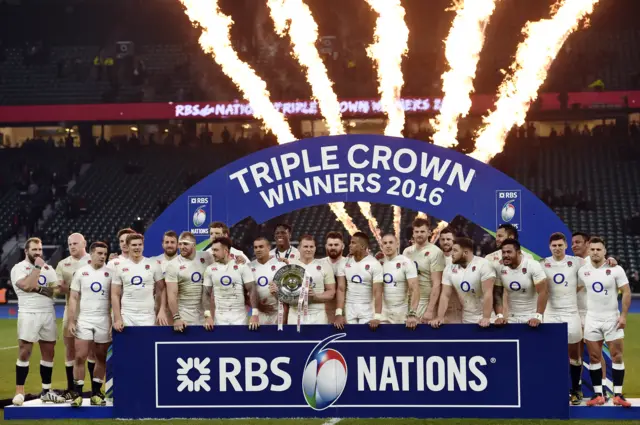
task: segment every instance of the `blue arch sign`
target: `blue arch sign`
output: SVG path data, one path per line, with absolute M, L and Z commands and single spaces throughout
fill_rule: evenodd
M 298 209 L 335 202 L 349 202 L 364 201 L 395 205 L 420 211 L 447 221 L 461 215 L 487 230 L 494 230 L 502 223 L 511 223 L 519 229 L 521 245 L 541 256 L 548 252 L 548 234 L 559 231 L 569 236 L 569 230 L 556 214 L 531 192 L 514 180 L 488 165 L 460 153 L 420 141 L 372 135 L 349 135 L 307 139 L 263 150 L 242 158 L 216 171 L 189 189 L 167 208 L 146 232 L 146 240 L 160 240 L 167 229 L 192 231 L 200 241 L 207 238 L 209 222 L 221 220 L 230 226 L 250 216 L 259 223 Z M 148 249 L 157 250 L 149 254 L 161 254 L 159 244 L 149 244 Z

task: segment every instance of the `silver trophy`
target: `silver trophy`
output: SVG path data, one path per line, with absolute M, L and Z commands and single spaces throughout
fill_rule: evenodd
M 290 264 L 283 267 L 276 272 L 274 276 L 273 281 L 278 288 L 278 291 L 275 297 L 283 303 L 293 305 L 297 305 L 304 284 L 305 270 L 302 266 L 294 264 Z

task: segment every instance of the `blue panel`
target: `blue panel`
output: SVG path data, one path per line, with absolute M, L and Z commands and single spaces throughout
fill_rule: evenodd
M 59 419 L 114 419 L 114 407 L 90 407 L 72 408 L 69 406 L 53 406 L 49 407 L 31 406 L 26 405 L 21 407 L 7 406 L 4 410 L 4 420 L 26 420 Z
M 200 328 L 189 328 L 185 334 L 176 334 L 169 328 L 128 328 L 121 334 L 114 335 L 114 353 L 135 353 L 135 356 L 114 356 L 114 379 L 118 384 L 114 391 L 116 416 L 120 418 L 309 417 L 423 417 L 568 418 L 567 387 L 563 378 L 569 372 L 566 357 L 566 325 L 548 325 L 535 330 L 523 325 L 484 329 L 471 325 L 452 325 L 436 330 L 424 326 L 413 332 L 399 325 L 385 325 L 373 333 L 366 326 L 352 325 L 341 333 L 328 326 L 306 326 L 298 334 L 294 326 L 287 326 L 283 332 L 268 326 L 252 333 L 244 327 L 218 327 L 211 334 Z M 558 377 L 558 385 L 549 385 L 549 377 Z M 545 394 L 545 404 L 539 405 L 539 394 Z

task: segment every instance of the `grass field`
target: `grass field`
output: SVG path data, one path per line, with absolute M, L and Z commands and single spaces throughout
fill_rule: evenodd
M 16 325 L 15 319 L 0 320 L 0 365 L 0 399 L 10 399 L 14 396 L 15 370 L 15 363 L 17 354 Z M 339 425 L 362 425 L 366 424 L 393 425 L 456 425 L 460 424 L 495 425 L 557 425 L 565 424 L 575 425 L 582 424 L 586 421 L 522 420 L 479 420 L 461 419 L 439 420 L 393 419 L 366 420 L 362 419 L 341 419 Z M 625 384 L 625 392 L 628 398 L 640 398 L 640 314 L 631 314 L 628 321 L 625 342 L 625 365 L 626 369 Z M 235 423 L 242 424 L 279 425 L 289 424 L 322 425 L 328 420 L 303 419 L 295 420 L 240 420 L 199 420 L 194 423 L 206 425 Z M 67 385 L 64 370 L 64 346 L 60 340 L 56 348 L 55 366 L 53 377 L 53 388 L 63 388 Z M 26 393 L 40 393 L 40 382 L 38 365 L 40 360 L 40 354 L 36 346 L 30 362 L 31 366 L 26 388 Z M 173 420 L 169 421 L 128 421 L 127 423 L 139 423 L 147 425 L 181 425 L 194 424 L 193 420 Z M 65 420 L 52 422 L 60 425 L 110 424 L 116 421 L 106 421 Z M 633 421 L 599 421 L 589 421 L 598 425 L 638 425 Z M 18 425 L 25 424 L 33 424 L 33 421 L 11 421 L 10 423 Z

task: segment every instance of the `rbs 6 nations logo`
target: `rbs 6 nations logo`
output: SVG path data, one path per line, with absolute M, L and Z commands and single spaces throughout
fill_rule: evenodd
M 208 236 L 208 221 L 210 221 L 212 213 L 212 196 L 188 196 L 189 221 L 189 231 L 197 237 L 195 238 L 201 238 L 204 236 Z
M 502 224 L 508 223 L 512 225 L 517 229 L 521 231 L 522 230 L 522 221 L 521 219 L 522 215 L 521 190 L 499 190 L 496 194 L 496 209 L 497 227 Z
M 341 395 L 346 385 L 347 377 L 347 365 L 345 360 L 341 353 L 334 349 L 326 348 L 328 344 L 347 335 L 343 333 L 328 337 L 316 345 L 310 354 L 306 362 L 302 380 L 302 387 L 306 402 L 312 409 L 320 411 L 329 407 L 335 403 Z

